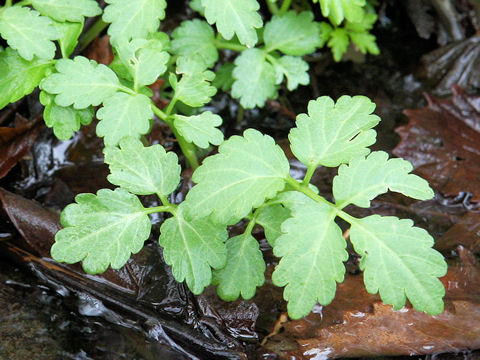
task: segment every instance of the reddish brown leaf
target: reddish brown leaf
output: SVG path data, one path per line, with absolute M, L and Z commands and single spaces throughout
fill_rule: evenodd
M 393 151 L 395 155 L 402 157 L 412 162 L 418 174 L 428 180 L 435 189 L 447 196 L 454 196 L 461 192 L 469 192 L 473 194 L 473 201 L 480 201 L 480 97 L 473 96 L 466 94 L 458 87 L 453 87 L 453 99 L 437 99 L 427 94 L 428 106 L 422 109 L 403 111 L 410 119 L 408 125 L 398 128 L 397 131 L 402 140 Z
M 21 125 L 13 128 L 7 127 L 0 127 L 0 178 L 5 177 L 10 170 L 27 154 L 37 138 L 42 128 L 42 124 L 38 119 L 30 122 L 25 125 Z

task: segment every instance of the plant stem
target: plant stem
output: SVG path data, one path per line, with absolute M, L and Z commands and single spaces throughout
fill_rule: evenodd
M 103 21 L 101 17 L 100 17 L 89 30 L 85 32 L 80 41 L 79 50 L 80 51 L 82 51 L 97 37 L 109 24 Z
M 272 15 L 274 15 L 278 14 L 279 10 L 275 0 L 267 0 L 266 2 L 269 10 Z
M 301 192 L 313 200 L 317 202 L 322 203 L 329 206 L 336 214 L 338 216 L 344 220 L 351 224 L 357 223 L 358 219 L 346 213 L 342 210 L 338 208 L 332 203 L 328 201 L 321 196 L 317 194 L 307 185 L 300 183 L 296 180 L 290 176 L 286 178 L 286 182 L 297 191 Z
M 6 0 L 5 7 L 6 8 L 13 6 L 12 5 L 12 0 Z
M 159 206 L 155 207 L 145 208 L 144 211 L 146 214 L 150 214 L 160 212 L 171 212 L 172 209 L 171 206 Z
M 117 88 L 121 91 L 131 95 L 138 95 L 136 94 L 138 93 L 133 90 L 125 86 L 121 85 Z
M 31 0 L 24 0 L 19 2 L 15 5 L 22 6 L 27 6 L 31 5 Z
M 167 107 L 165 111 L 165 114 L 168 116 L 166 117 L 170 117 L 170 116 L 178 100 L 175 96 L 171 99 L 171 100 Z
M 278 13 L 278 15 L 282 15 L 287 11 L 288 11 L 291 5 L 292 0 L 284 0 L 280 9 Z
M 307 169 L 307 170 L 306 174 L 302 182 L 302 185 L 308 186 L 313 176 L 315 171 L 316 171 L 317 166 L 313 165 L 309 165 Z
M 256 220 L 259 214 L 260 210 L 263 206 L 257 208 L 252 215 L 251 214 L 250 220 L 244 232 L 246 234 L 251 234 L 252 231 L 256 223 Z
M 215 45 L 217 48 L 218 49 L 225 49 L 241 52 L 247 49 L 247 47 L 239 44 L 230 43 L 228 42 L 216 39 L 215 41 Z
M 175 136 L 180 147 L 182 152 L 187 160 L 189 166 L 194 170 L 199 167 L 199 163 L 197 157 L 195 146 L 191 143 L 187 142 L 183 137 L 176 129 L 170 115 L 164 112 L 157 107 L 152 103 L 152 109 L 157 116 L 166 123 L 167 123 Z

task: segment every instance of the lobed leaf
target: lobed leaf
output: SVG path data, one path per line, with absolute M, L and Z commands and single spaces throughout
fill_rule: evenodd
M 78 194 L 75 199 L 76 203 L 68 205 L 62 213 L 61 222 L 64 227 L 55 235 L 55 242 L 51 249 L 51 256 L 57 261 L 71 264 L 81 261 L 85 272 L 95 274 L 105 272 L 110 264 L 113 269 L 119 269 L 126 263 L 132 253 L 139 252 L 150 235 L 151 227 L 150 220 L 138 198 L 122 189 L 118 188 L 113 191 L 108 189 L 98 190 L 97 195 L 91 194 Z
M 276 83 L 280 84 L 283 80 L 284 75 L 287 79 L 287 87 L 290 92 L 294 90 L 300 85 L 308 85 L 310 82 L 310 77 L 308 73 L 309 64 L 299 57 L 290 56 L 286 55 L 275 61 L 274 66 L 276 74 Z
M 164 48 L 162 41 L 155 39 L 145 40 L 147 39 L 134 39 L 128 42 L 122 39 L 118 41 L 116 48 L 120 60 L 125 66 L 130 75 L 137 87 L 142 86 L 149 85 L 153 83 L 157 80 L 158 76 L 166 72 L 168 63 L 170 56 L 163 48 Z
M 425 311 L 430 314 L 435 315 L 441 313 L 444 307 L 442 299 L 445 293 L 444 286 L 438 278 L 446 274 L 447 265 L 442 255 L 432 248 L 433 238 L 424 230 L 413 226 L 413 220 L 401 220 L 395 217 L 382 217 L 378 215 L 373 215 L 359 220 L 352 224 L 350 238 L 356 252 L 363 256 L 359 267 L 364 271 L 364 281 L 368 292 L 374 294 L 379 292 L 383 302 L 391 304 L 396 311 L 404 306 L 407 298 L 418 311 Z
M 257 43 L 258 37 L 255 29 L 262 27 L 263 23 L 262 19 L 258 11 L 260 7 L 257 0 L 201 0 L 201 3 L 204 8 L 206 18 L 209 24 L 216 24 L 217 30 L 224 38 L 228 40 L 232 39 L 236 34 L 240 42 L 248 47 L 252 47 Z
M 0 110 L 9 103 L 14 102 L 29 94 L 37 87 L 40 82 L 53 67 L 53 63 L 49 60 L 43 60 L 34 58 L 32 61 L 28 61 L 21 57 L 16 51 L 9 47 L 0 52 Z
M 99 64 L 94 61 L 81 56 L 77 56 L 73 60 L 67 59 L 60 59 L 55 66 L 58 73 L 53 73 L 43 80 L 40 85 L 41 89 L 51 94 L 55 94 L 55 101 L 57 105 L 66 107 L 72 105 L 76 109 L 81 109 L 101 104 L 104 100 L 115 94 L 120 86 L 120 83 L 115 73 L 105 65 Z
M 209 111 L 207 111 L 199 115 L 190 116 L 174 115 L 174 126 L 180 134 L 185 140 L 194 144 L 201 148 L 207 148 L 210 144 L 219 146 L 223 142 L 224 138 L 223 134 L 217 127 L 222 124 L 222 118 L 218 115 L 214 114 Z
M 227 254 L 227 260 L 226 264 L 223 268 L 214 271 L 212 285 L 218 285 L 217 290 L 218 295 L 225 301 L 235 301 L 240 295 L 244 299 L 250 299 L 255 295 L 256 287 L 264 285 L 265 279 L 265 274 L 266 267 L 262 253 L 259 248 L 259 242 L 249 233 L 246 233 L 233 237 L 226 242 Z
M 201 57 L 209 68 L 210 67 L 214 66 L 218 59 L 218 51 L 215 45 L 215 35 L 213 29 L 204 21 L 197 19 L 185 21 L 172 32 L 172 51 L 177 55 L 191 57 Z
M 278 50 L 287 55 L 300 56 L 306 55 L 315 51 L 315 49 L 321 45 L 320 29 L 318 25 L 314 20 L 313 12 L 309 11 L 305 11 L 298 14 L 292 10 L 280 16 L 278 15 L 273 16 L 272 20 L 266 24 L 263 37 L 267 52 Z
M 264 228 L 264 231 L 266 239 L 271 246 L 274 247 L 276 241 L 283 233 L 281 230 L 281 224 L 291 216 L 290 209 L 286 208 L 279 204 L 273 204 L 261 208 L 257 218 L 256 223 Z
M 93 17 L 101 14 L 102 10 L 95 0 L 64 0 L 60 1 L 56 0 L 32 0 L 32 6 L 43 15 L 51 18 L 60 22 L 70 21 L 71 22 L 83 22 L 85 17 Z
M 216 74 L 213 84 L 217 89 L 221 89 L 225 92 L 229 91 L 232 87 L 234 80 L 233 76 L 234 64 L 232 63 L 224 63 L 216 69 Z
M 16 50 L 25 59 L 31 61 L 35 57 L 42 59 L 53 59 L 55 54 L 56 47 L 53 41 L 59 38 L 60 34 L 53 24 L 52 20 L 47 17 L 41 16 L 39 12 L 30 9 L 26 7 L 13 6 L 5 9 L 0 13 L 0 34 L 7 42 L 10 47 Z
M 79 37 L 83 30 L 84 22 L 83 20 L 80 22 L 60 22 L 54 21 L 54 25 L 57 29 L 62 36 L 58 39 L 59 46 L 63 57 L 68 58 L 73 52 L 77 46 Z
M 234 224 L 247 215 L 254 208 L 258 207 L 267 199 L 273 197 L 284 188 L 286 178 L 289 174 L 289 163 L 285 155 L 272 138 L 253 129 L 249 129 L 244 132 L 243 137 L 233 136 L 222 144 L 217 155 L 208 157 L 194 173 L 192 179 L 197 185 L 192 188 L 186 197 L 188 214 L 193 217 L 202 217 L 212 214 L 213 220 L 223 224 Z
M 115 43 L 121 39 L 128 41 L 135 38 L 146 38 L 149 33 L 157 32 L 161 21 L 165 16 L 165 9 L 167 5 L 166 0 L 106 0 L 107 6 L 104 11 L 103 18 L 104 21 L 111 24 L 108 29 L 108 33 L 111 37 L 111 41 Z
M 331 49 L 333 56 L 334 60 L 337 62 L 341 61 L 342 57 L 346 52 L 350 43 L 347 30 L 343 28 L 335 28 L 330 35 L 330 39 L 327 44 Z
M 79 130 L 82 125 L 89 125 L 93 119 L 94 111 L 92 107 L 84 109 L 76 110 L 71 106 L 67 107 L 63 107 L 56 104 L 52 95 L 42 91 L 40 94 L 40 101 L 45 107 L 43 114 L 43 118 L 47 127 L 52 128 L 56 137 L 61 140 L 67 140 L 71 138 L 74 132 Z
M 153 118 L 153 112 L 151 108 L 151 102 L 149 98 L 142 94 L 136 94 L 132 95 L 120 92 L 104 100 L 104 106 L 97 111 L 97 117 L 100 121 L 97 126 L 96 132 L 99 137 L 104 137 L 105 146 L 113 146 L 119 143 L 122 138 L 129 136 L 138 138 L 143 135 L 149 132 L 151 126 L 150 122 Z
M 366 208 L 370 207 L 370 201 L 379 195 L 385 193 L 389 190 L 401 193 L 405 195 L 416 199 L 423 200 L 431 199 L 434 194 L 427 181 L 416 175 L 410 173 L 413 169 L 412 164 L 405 160 L 397 158 L 393 159 L 388 159 L 388 154 L 382 151 L 373 152 L 366 157 L 360 157 L 352 159 L 348 165 L 341 165 L 338 171 L 338 175 L 333 179 L 333 192 L 337 206 L 341 208 L 351 204 Z
M 364 96 L 343 96 L 339 98 L 336 104 L 329 96 L 323 96 L 314 101 L 310 101 L 308 105 L 308 114 L 301 114 L 297 116 L 296 127 L 291 130 L 289 136 L 292 152 L 304 165 L 316 167 L 320 165 L 334 167 L 343 163 L 347 163 L 354 157 L 367 155 L 370 151 L 367 147 L 375 143 L 376 133 L 372 128 L 377 125 L 380 120 L 378 116 L 372 114 L 376 105 Z
M 172 87 L 175 91 L 175 98 L 181 101 L 185 104 L 194 107 L 198 107 L 202 106 L 210 101 L 212 96 L 216 95 L 217 89 L 211 85 L 211 82 L 214 78 L 214 73 L 210 71 L 203 71 L 195 73 L 184 74 L 178 82 L 174 74 L 170 74 L 169 80 Z
M 166 196 L 173 192 L 177 187 L 180 181 L 180 176 L 181 168 L 178 163 L 178 158 L 176 154 L 172 152 L 167 153 L 161 145 L 153 145 L 145 148 L 140 140 L 130 137 L 121 139 L 119 147 L 108 147 L 104 148 L 105 162 L 109 165 L 111 174 L 108 177 L 108 181 L 115 185 L 119 186 L 134 194 L 143 195 L 157 194 L 161 196 Z
M 282 258 L 272 274 L 273 283 L 278 286 L 285 286 L 284 293 L 284 299 L 288 301 L 287 307 L 290 318 L 297 319 L 308 315 L 317 301 L 323 305 L 327 305 L 333 300 L 336 290 L 336 282 L 343 282 L 345 270 L 343 262 L 347 260 L 346 243 L 342 235 L 342 231 L 334 221 L 336 215 L 335 210 L 327 205 L 315 201 L 298 192 L 282 193 L 282 199 L 294 198 L 296 206 L 292 207 L 292 217 L 284 221 L 281 228 L 283 233 L 274 243 L 274 255 Z
M 242 106 L 248 109 L 258 106 L 263 107 L 267 99 L 276 96 L 276 85 L 275 70 L 273 66 L 266 61 L 266 53 L 259 49 L 246 49 L 235 59 L 235 68 L 233 72 L 233 77 L 235 80 L 232 87 L 232 97 L 239 98 Z
M 366 4 L 366 0 L 312 0 L 315 2 L 319 2 L 322 10 L 322 15 L 330 18 L 335 25 L 339 25 L 345 18 L 351 22 L 360 22 L 364 15 L 364 10 L 363 8 Z
M 206 286 L 210 285 L 212 277 L 212 272 L 211 268 L 218 269 L 222 268 L 226 262 L 226 248 L 224 242 L 228 238 L 228 233 L 225 227 L 214 223 L 207 218 L 194 217 L 191 221 L 184 217 L 184 205 L 182 204 L 177 208 L 175 216 L 166 220 L 162 225 L 160 229 L 161 234 L 159 240 L 160 245 L 163 247 L 163 255 L 166 263 L 172 266 L 172 273 L 175 279 L 180 282 L 186 281 L 188 287 L 195 294 L 200 294 Z

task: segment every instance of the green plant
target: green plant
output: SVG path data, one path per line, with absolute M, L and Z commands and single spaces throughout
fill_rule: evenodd
M 97 135 L 105 140 L 105 161 L 110 167 L 109 181 L 119 187 L 114 190 L 102 189 L 96 194 L 81 194 L 62 212 L 61 221 L 64 228 L 58 232 L 51 252 L 54 259 L 70 263 L 82 261 L 85 272 L 100 273 L 111 267 L 117 269 L 124 265 L 132 253 L 140 251 L 151 230 L 150 213 L 165 212 L 173 215 L 162 224 L 159 241 L 175 278 L 186 283 L 193 293 L 200 294 L 207 285 L 216 284 L 220 297 L 226 300 L 252 297 L 264 281 L 265 264 L 257 241 L 250 235 L 256 223 L 264 228 L 267 239 L 280 261 L 273 275 L 274 284 L 284 287 L 290 316 L 297 318 L 308 314 L 316 301 L 326 305 L 333 299 L 337 282 L 343 281 L 346 242 L 334 220 L 338 217 L 351 224 L 351 242 L 361 256 L 367 290 L 373 293 L 379 292 L 383 300 L 397 308 L 404 306 L 407 297 L 417 309 L 434 314 L 442 312 L 444 288 L 437 278 L 445 273 L 446 265 L 441 255 L 431 248 L 433 240 L 426 231 L 414 227 L 410 220 L 376 216 L 358 219 L 343 211 L 348 204 L 369 208 L 370 200 L 389 189 L 417 199 L 430 199 L 434 194 L 425 181 L 410 173 L 412 166 L 402 159 L 389 159 L 385 152 L 368 152 L 377 135 L 372 129 L 380 120 L 372 114 L 375 105 L 365 97 L 341 97 L 336 104 L 326 96 L 310 102 L 308 114 L 299 115 L 290 135 L 292 151 L 309 169 L 301 182 L 290 177 L 288 159 L 272 138 L 251 129 L 224 142 L 219 115 L 201 109 L 219 89 L 230 92 L 246 108 L 262 106 L 268 98 L 276 97 L 280 85 L 285 78 L 289 91 L 309 82 L 308 65 L 302 58 L 327 42 L 335 50 L 338 37 L 342 45 L 334 52 L 337 60 L 346 49 L 344 30 L 362 51 L 375 52 L 374 39 L 351 35 L 369 30 L 375 18 L 364 6 L 366 1 L 320 0 L 323 13 L 333 25 L 315 23 L 311 12 L 290 10 L 291 1 L 267 1 L 273 16 L 263 29 L 257 0 L 196 0 L 190 5 L 204 14 L 208 22 L 198 19 L 183 22 L 170 36 L 157 30 L 165 14 L 166 0 L 108 0 L 103 14 L 115 55 L 113 63 L 108 68 L 80 55 L 70 59 L 82 31 L 84 16 L 95 16 L 101 11 L 94 1 L 23 0 L 15 4 L 8 0 L 0 12 L 0 33 L 10 46 L 0 52 L 0 108 L 23 97 L 40 84 L 40 101 L 45 106 L 44 119 L 60 139 L 67 139 L 83 124 L 91 123 L 96 107 Z M 171 204 L 167 198 L 178 186 L 181 169 L 177 155 L 158 145 L 146 146 L 144 137 L 150 130 L 154 115 L 169 125 L 194 173 L 195 185 L 181 204 Z M 333 188 L 335 203 L 327 202 L 309 182 L 318 166 L 340 167 Z M 148 88 L 160 77 L 166 81 L 161 94 L 171 101 L 165 109 L 158 108 L 151 99 L 152 91 Z M 222 48 L 239 52 L 234 64 L 224 63 L 214 72 Z M 207 148 L 219 144 L 219 154 L 206 158 L 199 167 L 197 148 Z M 137 196 L 156 194 L 163 205 L 146 209 Z M 248 221 L 244 234 L 228 239 L 227 226 Z M 54 40 L 58 42 L 62 57 L 56 60 Z M 346 17 L 345 29 L 336 28 Z M 93 29 L 93 34 L 105 24 L 100 22 Z M 218 35 L 209 24 L 216 24 Z

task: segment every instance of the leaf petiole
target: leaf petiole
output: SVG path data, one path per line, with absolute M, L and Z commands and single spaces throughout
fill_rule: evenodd
M 164 206 L 161 206 L 145 208 L 144 213 L 146 214 L 150 214 L 160 212 L 168 212 L 172 213 L 172 205 L 168 206 L 162 205 Z
M 241 52 L 247 49 L 247 47 L 243 45 L 237 44 L 232 43 L 216 39 L 215 42 L 215 46 L 219 49 L 233 50 L 234 51 Z
M 318 166 L 311 164 L 307 167 L 307 170 L 304 178 L 301 184 L 307 186 L 310 182 Z
M 279 17 L 280 16 L 284 14 L 288 11 L 291 5 L 292 0 L 284 0 L 280 9 L 278 13 Z

